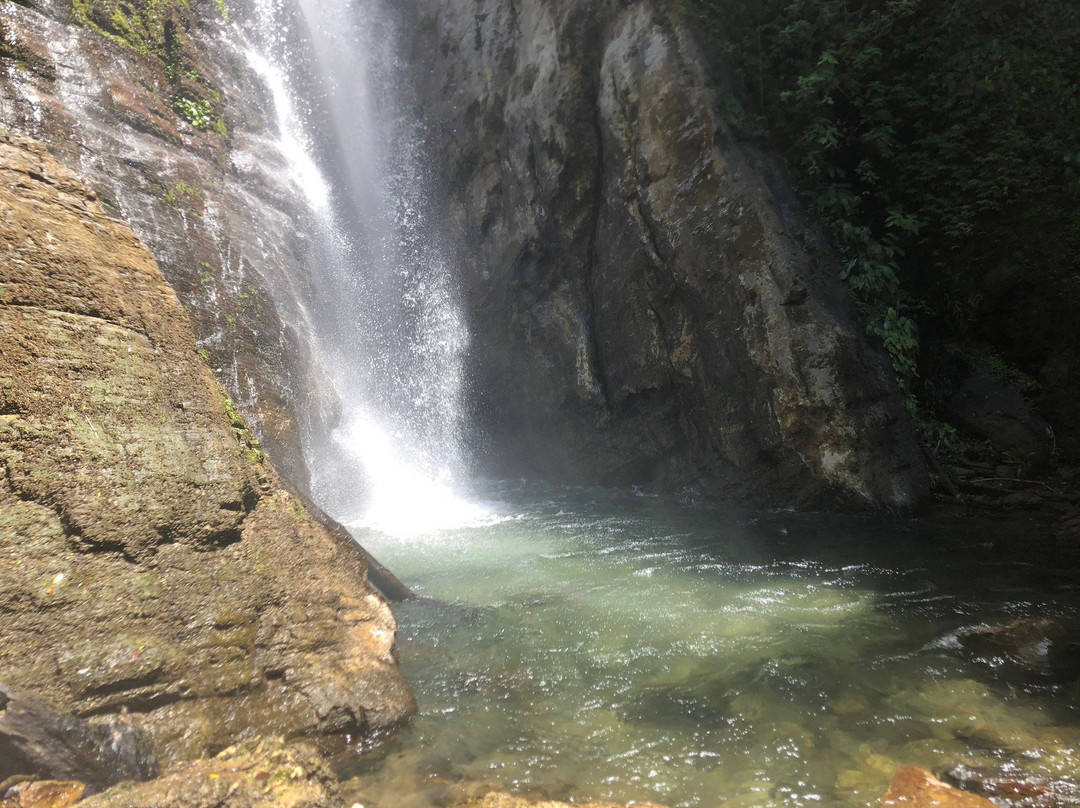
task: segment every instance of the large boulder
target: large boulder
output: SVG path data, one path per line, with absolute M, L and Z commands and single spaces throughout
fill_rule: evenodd
M 320 526 L 281 485 L 261 448 L 197 352 L 187 316 L 148 252 L 127 226 L 105 214 L 95 195 L 37 144 L 2 133 L 0 137 L 0 536 L 0 682 L 41 692 L 60 710 L 86 716 L 126 710 L 150 735 L 163 763 L 221 748 L 258 730 L 284 734 L 340 733 L 361 736 L 394 726 L 412 714 L 414 701 L 396 666 L 395 621 L 383 599 L 371 587 L 354 544 Z
M 1012 455 L 1022 470 L 1039 471 L 1046 466 L 1055 447 L 1054 432 L 1049 423 L 1036 413 L 1017 387 L 984 372 L 976 372 L 969 376 L 948 403 L 949 416 L 967 432 L 977 438 L 988 441 L 997 451 Z
M 766 506 L 862 504 L 912 507 L 928 489 L 923 461 L 892 376 L 849 309 L 836 262 L 772 163 L 738 140 L 723 119 L 690 34 L 664 3 L 510 2 L 503 0 L 414 0 L 403 8 L 409 21 L 403 38 L 418 101 L 433 136 L 448 212 L 447 240 L 456 239 L 463 269 L 464 302 L 473 332 L 471 392 L 477 420 L 486 429 L 491 458 L 505 470 L 663 487 L 698 486 L 701 491 Z
M 1062 624 L 1051 618 L 1035 618 L 1031 619 L 1020 619 L 1003 624 L 966 629 L 959 634 L 961 645 L 967 650 L 977 655 L 996 657 L 999 661 L 1007 659 L 1031 671 L 1048 672 L 1054 663 L 1064 655 L 1070 644 L 1070 634 Z

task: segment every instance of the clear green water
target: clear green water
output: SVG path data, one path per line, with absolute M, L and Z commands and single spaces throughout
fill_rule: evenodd
M 1029 524 L 973 526 L 749 512 L 679 503 L 622 492 L 521 487 L 493 491 L 489 524 L 406 539 L 373 533 L 362 538 L 367 547 L 428 601 L 396 606 L 402 666 L 420 704 L 419 716 L 389 744 L 347 771 L 349 795 L 367 807 L 439 805 L 464 783 L 487 780 L 515 790 L 564 799 L 652 800 L 674 806 L 876 806 L 897 768 L 911 763 L 935 770 L 950 764 L 1018 762 L 1036 775 L 1077 776 L 1077 682 L 1069 671 L 1052 676 L 1024 674 L 1003 659 L 969 657 L 957 646 L 956 633 L 966 627 L 1030 616 L 1052 616 L 1071 626 L 1080 614 L 1080 573 L 1072 560 L 1048 557 Z

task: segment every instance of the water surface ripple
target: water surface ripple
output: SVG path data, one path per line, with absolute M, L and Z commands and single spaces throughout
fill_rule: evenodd
M 420 716 L 385 748 L 347 770 L 351 792 L 367 806 L 436 804 L 460 782 L 486 781 L 555 798 L 653 800 L 673 806 L 876 806 L 897 768 L 913 763 L 936 771 L 947 765 L 1017 763 L 1035 775 L 1076 777 L 1077 682 L 1074 667 L 1035 675 L 1001 659 L 964 653 L 956 636 L 967 627 L 1029 617 L 1053 617 L 1068 626 L 1077 624 L 1079 597 L 1074 562 L 1048 557 L 1033 527 L 1024 523 L 974 526 L 740 511 L 604 490 L 504 485 L 489 493 L 488 517 L 477 526 L 404 539 L 368 533 L 363 542 L 427 601 L 398 607 L 400 659 L 420 703 Z

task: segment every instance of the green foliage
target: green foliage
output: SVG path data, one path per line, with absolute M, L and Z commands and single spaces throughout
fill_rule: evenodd
M 196 217 L 201 216 L 201 210 L 203 202 L 203 194 L 199 189 L 182 180 L 165 190 L 163 197 L 167 204 L 179 211 L 183 210 Z
M 223 20 L 228 21 L 229 17 L 229 13 L 227 5 L 225 0 L 214 0 L 215 5 L 219 12 Z
M 881 318 L 872 320 L 868 326 L 868 332 L 880 339 L 890 358 L 902 390 L 909 396 L 912 392 L 913 383 L 917 376 L 919 343 L 917 326 L 914 320 L 899 313 L 896 308 L 889 307 Z
M 173 107 L 181 117 L 198 130 L 204 131 L 211 126 L 212 103 L 205 99 L 192 99 L 182 96 L 178 96 L 173 99 Z
M 843 273 L 874 334 L 886 346 L 904 391 L 919 396 L 919 361 L 927 361 L 916 320 L 944 339 L 961 339 L 978 311 L 977 282 L 995 265 L 1006 259 L 1017 264 L 1026 280 L 1080 274 L 1080 5 L 1073 0 L 681 0 L 688 20 L 728 69 L 735 89 L 756 118 L 753 130 L 767 132 L 787 159 L 809 206 L 825 225 L 843 263 Z
M 156 58 L 164 64 L 170 64 L 177 49 L 186 38 L 185 13 L 190 7 L 190 0 L 143 0 L 139 2 L 126 2 L 122 0 L 72 0 L 72 15 L 75 22 L 88 26 L 125 48 L 145 56 Z
M 198 65 L 199 57 L 189 32 L 195 23 L 192 0 L 72 0 L 72 18 L 77 23 L 91 28 L 118 45 L 158 64 L 170 86 L 170 105 L 180 118 L 199 131 L 211 131 L 223 137 L 227 136 L 227 128 L 222 117 L 217 112 L 221 105 L 221 95 L 204 76 Z M 224 0 L 214 0 L 223 17 L 229 18 Z
M 1009 362 L 996 351 L 986 345 L 968 345 L 959 346 L 958 353 L 962 354 L 963 358 L 977 369 L 1029 395 L 1037 395 L 1040 391 L 1041 385 L 1033 378 Z

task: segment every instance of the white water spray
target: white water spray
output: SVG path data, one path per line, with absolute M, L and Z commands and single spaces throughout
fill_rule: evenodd
M 314 53 L 309 61 L 321 95 L 323 131 L 316 131 L 311 115 L 298 114 L 302 77 L 281 36 L 271 37 L 249 53 L 249 62 L 270 88 L 280 134 L 280 149 L 318 222 L 319 234 L 308 261 L 312 277 L 312 299 L 302 302 L 310 321 L 315 357 L 330 385 L 323 395 L 333 403 L 302 419 L 312 490 L 319 503 L 342 522 L 398 535 L 415 535 L 470 524 L 485 514 L 457 494 L 463 475 L 462 363 L 468 342 L 448 262 L 440 250 L 436 230 L 426 215 L 427 200 L 417 152 L 419 125 L 404 114 L 395 85 L 394 31 L 379 0 L 296 0 L 295 8 L 270 0 L 258 5 L 262 31 L 280 31 L 288 11 L 300 11 Z M 321 144 L 321 170 L 314 145 Z

